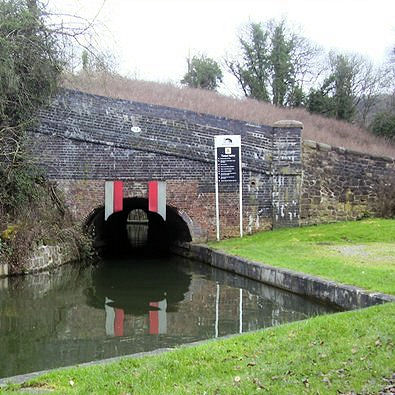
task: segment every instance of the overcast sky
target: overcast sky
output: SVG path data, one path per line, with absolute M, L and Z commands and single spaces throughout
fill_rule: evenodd
M 97 30 L 101 37 L 101 42 L 117 55 L 120 73 L 148 80 L 178 82 L 186 71 L 186 59 L 188 54 L 203 53 L 219 61 L 228 53 L 236 52 L 237 36 L 242 26 L 251 21 L 265 21 L 269 19 L 286 17 L 289 23 L 296 28 L 300 28 L 304 35 L 325 49 L 335 49 L 348 52 L 356 52 L 369 57 L 377 63 L 383 62 L 391 47 L 395 45 L 395 0 L 389 0 L 145 0 L 49 0 L 50 6 L 61 12 L 71 13 L 92 19 L 99 12 Z

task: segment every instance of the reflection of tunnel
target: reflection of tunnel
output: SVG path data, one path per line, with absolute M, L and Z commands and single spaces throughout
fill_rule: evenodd
M 185 294 L 189 288 L 191 280 L 191 275 L 186 273 L 178 267 L 172 265 L 170 270 L 168 265 L 155 261 L 144 260 L 140 262 L 136 261 L 131 265 L 129 260 L 121 260 L 117 261 L 111 260 L 111 265 L 103 264 L 95 268 L 92 279 L 92 287 L 86 291 L 89 305 L 103 310 L 106 304 L 112 307 L 122 309 L 125 314 L 142 315 L 156 309 L 152 306 L 152 302 L 156 302 L 167 299 L 167 312 L 177 311 L 177 303 L 183 300 Z
M 149 252 L 162 253 L 167 251 L 170 245 L 176 242 L 184 242 L 191 241 L 191 237 L 188 226 L 180 216 L 175 208 L 168 206 L 166 208 L 166 220 L 165 222 L 159 214 L 148 211 L 148 200 L 144 198 L 125 198 L 123 201 L 123 211 L 114 213 L 105 222 L 104 217 L 104 207 L 100 207 L 94 210 L 88 218 L 86 224 L 88 228 L 94 236 L 94 246 L 100 254 L 120 254 L 142 252 Z

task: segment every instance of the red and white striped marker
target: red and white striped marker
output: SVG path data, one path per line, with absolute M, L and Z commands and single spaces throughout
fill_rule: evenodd
M 155 310 L 149 311 L 149 334 L 153 335 L 162 334 L 167 334 L 167 300 L 163 299 L 162 301 L 156 302 L 149 302 L 149 306 L 158 308 L 160 310 Z
M 116 212 L 123 211 L 123 181 L 105 181 L 105 220 L 107 220 L 110 215 Z
M 149 212 L 155 212 L 162 216 L 163 219 L 166 220 L 166 181 L 150 181 L 148 184 L 148 188 Z
M 105 327 L 106 331 L 106 335 L 111 336 L 116 336 L 121 337 L 124 333 L 124 326 L 125 314 L 123 309 L 116 308 L 112 307 L 106 304 L 114 301 L 106 297 L 105 300 L 105 306 L 106 322 Z

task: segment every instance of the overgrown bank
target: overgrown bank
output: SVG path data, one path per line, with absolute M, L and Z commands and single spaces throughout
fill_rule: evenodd
M 9 274 L 17 274 L 32 270 L 32 260 L 41 246 L 58 246 L 67 245 L 69 256 L 83 260 L 89 259 L 91 252 L 91 240 L 84 232 L 81 226 L 74 223 L 70 215 L 62 202 L 62 197 L 53 185 L 43 179 L 29 180 L 25 187 L 31 189 L 31 193 L 25 195 L 17 201 L 15 207 L 8 207 L 6 201 L 0 200 L 0 263 L 8 265 Z M 33 270 L 41 270 L 40 265 L 34 265 Z M 3 187 L 0 187 L 0 193 L 5 194 Z M 46 267 L 46 262 L 42 262 L 42 267 Z

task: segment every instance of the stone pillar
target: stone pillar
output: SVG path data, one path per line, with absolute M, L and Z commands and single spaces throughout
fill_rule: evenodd
M 273 123 L 272 169 L 273 185 L 272 199 L 273 209 L 273 228 L 282 227 L 299 226 L 299 203 L 302 172 L 301 153 L 301 132 L 304 126 L 301 122 L 293 120 L 283 120 Z

